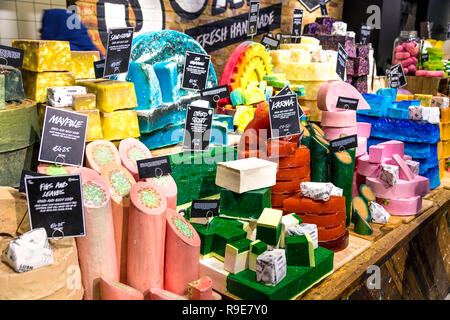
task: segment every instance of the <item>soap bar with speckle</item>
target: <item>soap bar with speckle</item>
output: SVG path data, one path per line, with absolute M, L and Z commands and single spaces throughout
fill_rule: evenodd
M 5 102 L 20 101 L 25 99 L 25 95 L 23 87 L 22 79 L 22 75 L 20 70 L 10 66 L 2 65 L 0 67 L 0 75 L 4 75 L 4 82 L 2 86 L 4 90 L 4 98 Z
M 100 55 L 98 51 L 72 51 L 71 54 L 72 62 L 71 67 L 72 65 L 72 72 L 76 79 L 95 79 L 94 61 L 95 62 L 100 60 Z
M 102 79 L 100 80 L 95 80 L 79 81 L 78 84 L 86 87 L 88 92 L 96 94 L 97 100 L 97 107 L 101 112 L 110 113 L 117 110 L 136 108 L 137 106 L 137 101 L 134 84 L 130 82 Z
M 12 47 L 24 50 L 23 69 L 36 72 L 59 71 L 71 71 L 72 67 L 71 60 L 70 43 L 67 41 L 32 40 L 31 40 L 12 40 Z
M 86 135 L 86 142 L 103 139 L 102 125 L 100 115 L 100 113 L 98 109 L 93 109 L 95 110 L 81 110 L 75 111 L 78 113 L 88 115 L 88 125 Z
M 111 113 L 102 113 L 101 120 L 102 118 L 102 126 L 104 139 L 109 140 L 122 140 L 128 138 L 135 138 L 140 136 L 138 121 L 136 111 L 134 110 L 122 110 L 118 111 L 115 111 Z
M 96 108 L 96 95 L 94 94 L 89 93 L 87 94 L 76 94 L 72 96 L 72 105 L 73 109 L 77 111 L 86 110 L 95 110 Z
M 135 89 L 138 94 L 136 94 L 138 106 L 137 110 L 149 110 L 158 107 L 162 104 L 162 100 L 160 84 L 152 65 L 144 63 L 131 62 L 129 66 L 129 70 L 127 75 L 126 80 L 134 83 Z
M 160 86 L 162 95 L 162 99 L 164 103 L 176 102 L 179 98 L 180 90 L 178 83 L 178 77 L 177 64 L 174 62 L 157 62 L 153 67 L 157 77 L 159 81 Z
M 38 103 L 45 103 L 47 100 L 47 88 L 50 87 L 75 86 L 75 79 L 72 73 L 68 72 L 35 72 L 24 70 L 22 70 L 23 82 L 25 93 L 26 98 L 36 101 Z

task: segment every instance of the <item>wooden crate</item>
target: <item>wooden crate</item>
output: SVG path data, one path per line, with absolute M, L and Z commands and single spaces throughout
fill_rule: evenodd
M 406 76 L 407 80 L 407 85 L 403 88 L 415 94 L 422 94 L 437 95 L 441 78 L 435 77 L 430 78 L 426 77 Z

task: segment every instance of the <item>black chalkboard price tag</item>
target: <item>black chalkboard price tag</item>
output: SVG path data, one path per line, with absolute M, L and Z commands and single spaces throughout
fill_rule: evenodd
M 48 238 L 75 237 L 86 236 L 81 183 L 81 177 L 78 173 L 77 175 L 52 176 L 38 177 L 26 177 L 25 180 L 29 216 L 31 229 L 40 228 L 46 228 Z
M 262 38 L 261 43 L 261 44 L 265 46 L 267 50 L 276 50 L 278 49 L 280 44 L 280 40 L 278 40 L 267 35 L 266 35 Z
M 422 53 L 421 58 L 422 63 L 430 61 L 429 60 L 429 54 L 423 54 Z
M 220 100 L 222 99 L 229 98 L 230 97 L 229 86 L 227 85 L 223 85 L 217 87 L 205 89 L 201 91 L 201 98 L 204 100 L 209 101 L 211 105 L 212 104 L 216 103 Z
M 190 218 L 208 218 L 216 216 L 220 215 L 219 214 L 219 208 L 220 200 L 193 200 L 191 206 Z
M 95 61 L 94 64 L 95 77 L 96 79 L 103 78 L 103 76 L 105 68 L 105 60 L 103 59 L 104 60 Z
M 258 0 L 251 0 L 249 8 L 250 7 L 248 20 L 248 24 L 247 35 L 249 36 L 253 36 L 257 34 L 258 24 L 257 26 L 258 21 L 259 11 L 260 1 Z
M 47 175 L 27 170 L 22 170 L 21 178 L 20 179 L 19 192 L 25 193 L 26 192 L 25 183 L 25 178 L 47 176 Z
M 294 7 L 293 14 L 292 31 L 292 35 L 299 36 L 302 34 L 303 12 L 304 14 L 303 9 L 295 8 Z
M 283 44 L 288 44 L 292 42 L 292 35 L 288 34 L 281 34 L 280 42 Z
M 296 94 L 289 94 L 287 95 L 279 96 L 279 95 L 269 98 L 269 115 L 271 131 L 271 135 L 272 139 L 296 135 L 300 134 L 300 127 L 298 102 Z
M 296 94 L 294 93 L 293 92 L 288 85 L 281 89 L 276 96 L 280 96 Z M 304 112 L 299 103 L 297 98 L 297 102 L 299 111 L 299 117 L 303 116 Z M 296 97 L 298 98 L 298 96 Z
M 133 26 L 128 28 L 114 28 L 108 30 L 108 39 L 106 51 L 105 66 L 103 77 L 104 77 L 128 72 L 130 59 L 132 42 L 134 30 Z
M 45 114 L 38 161 L 65 165 L 82 166 L 84 157 L 86 134 L 88 120 L 88 116 L 86 115 L 47 106 Z
M 186 51 L 184 68 L 182 84 L 182 89 L 200 90 L 204 89 L 206 85 L 209 69 L 211 57 L 210 55 L 203 54 Z
M 23 64 L 24 52 L 24 50 L 10 47 L 6 46 L 0 45 L 0 65 L 6 65 L 11 66 L 17 68 L 21 68 Z
M 211 133 L 213 114 L 213 109 L 191 105 L 187 106 L 187 113 L 186 118 L 184 135 L 182 148 L 183 150 L 196 151 L 208 151 L 211 137 Z
M 360 35 L 360 43 L 364 45 L 368 44 L 370 42 L 371 36 L 371 27 L 364 25 L 361 26 Z
M 321 12 L 321 15 L 324 16 L 328 16 L 328 11 L 326 5 L 326 1 L 324 0 L 319 0 L 319 4 Z
M 172 171 L 169 156 L 160 156 L 162 157 L 157 157 L 146 159 L 138 160 L 137 165 L 139 177 L 141 179 L 157 177 L 163 176 L 171 173 Z
M 355 99 L 346 97 L 341 97 L 341 95 L 338 99 L 336 106 L 336 108 L 348 110 L 357 110 L 359 99 Z
M 407 84 L 407 80 L 403 70 L 403 68 L 401 64 L 397 64 L 387 70 L 388 81 L 389 83 L 389 87 L 397 89 L 402 87 L 406 85 Z
M 350 135 L 352 136 L 348 136 L 334 140 L 330 141 L 330 152 L 333 153 L 345 151 L 345 150 L 355 148 L 358 146 L 357 135 Z
M 339 43 L 338 44 L 338 54 L 337 59 L 336 72 L 343 81 L 345 81 L 346 70 L 346 66 L 348 57 L 348 55 L 345 50 L 343 46 Z

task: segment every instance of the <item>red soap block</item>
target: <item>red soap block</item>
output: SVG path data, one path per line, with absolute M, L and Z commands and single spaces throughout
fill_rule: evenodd
M 276 180 L 279 181 L 289 181 L 298 178 L 306 177 L 306 176 L 310 175 L 310 166 L 308 165 L 304 165 L 296 168 L 289 168 L 279 169 L 277 173 Z
M 272 194 L 271 197 L 271 203 L 272 207 L 279 207 L 283 208 L 283 201 L 287 199 L 295 196 L 299 193 L 289 193 L 287 194 Z
M 100 278 L 100 292 L 101 300 L 144 300 L 144 295 L 139 291 L 129 286 L 122 283 L 117 282 L 109 281 L 103 278 Z
M 319 242 L 324 241 L 331 241 L 336 240 L 343 236 L 347 230 L 346 226 L 346 222 L 344 218 L 344 221 L 338 225 L 331 226 L 327 227 L 318 227 L 318 238 Z
M 345 197 L 334 196 L 330 196 L 329 201 L 325 201 L 315 200 L 308 198 L 297 196 L 299 197 L 292 197 L 287 199 L 283 202 L 284 210 L 289 212 L 309 214 L 332 214 L 337 212 L 346 210 L 345 203 Z
M 300 186 L 301 182 L 306 182 L 311 180 L 309 175 L 307 176 L 302 178 L 289 181 L 277 181 L 276 185 L 272 186 L 271 189 L 272 194 L 281 194 L 292 193 L 296 193 L 300 191 Z
M 348 245 L 349 243 L 349 234 L 348 229 L 343 236 L 337 239 L 336 240 L 319 242 L 319 246 L 333 251 L 336 252 L 344 250 Z
M 286 157 L 282 157 L 278 159 L 276 158 L 269 158 L 270 161 L 274 162 L 278 162 L 278 168 L 282 169 L 289 168 L 295 168 L 304 165 L 309 165 L 310 163 L 310 150 L 305 146 L 300 146 L 300 147 L 296 149 L 295 153 L 291 155 Z
M 313 214 L 297 213 L 304 223 L 314 224 L 318 226 L 319 227 L 323 227 L 340 225 L 341 223 L 346 221 L 346 210 L 342 210 L 335 213 L 327 214 Z
M 297 143 L 292 142 L 288 141 L 278 140 L 279 139 L 275 140 L 271 140 L 266 143 L 267 147 L 267 155 L 272 158 L 281 157 L 285 157 L 289 156 L 293 154 L 297 148 Z
M 205 276 L 200 278 L 200 279 L 193 282 L 189 283 L 188 290 L 188 296 L 189 300 L 212 300 L 212 279 L 207 276 Z

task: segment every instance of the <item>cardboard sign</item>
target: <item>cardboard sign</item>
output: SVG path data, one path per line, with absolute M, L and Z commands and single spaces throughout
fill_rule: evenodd
M 343 81 L 345 81 L 346 73 L 346 67 L 348 56 L 343 46 L 339 43 L 338 44 L 338 54 L 337 59 L 336 72 Z
M 371 35 L 371 27 L 363 25 L 361 26 L 360 35 L 360 43 L 364 45 L 370 43 Z
M 271 131 L 271 135 L 272 139 L 274 139 L 288 136 L 297 135 L 300 133 L 300 119 L 298 104 L 297 95 L 293 94 L 286 95 L 280 96 L 279 95 L 269 98 L 269 115 Z
M 160 157 L 156 157 L 147 159 L 137 160 L 137 166 L 140 180 L 141 179 L 164 176 L 172 172 L 169 156 L 162 156 Z
M 355 148 L 358 146 L 357 135 L 350 135 L 352 136 L 348 136 L 334 140 L 330 141 L 330 152 L 333 153 L 340 152 L 344 151 L 348 149 Z
M 205 88 L 207 80 L 210 64 L 211 56 L 209 55 L 197 53 L 186 51 L 184 68 L 182 84 L 182 89 L 202 90 Z
M 96 79 L 103 78 L 103 76 L 105 68 L 105 60 L 103 59 L 104 60 L 95 61 L 94 64 L 95 77 Z
M 38 161 L 66 165 L 81 166 L 83 165 L 88 116 L 86 115 L 47 106 L 45 114 Z
M 24 52 L 24 50 L 10 47 L 6 46 L 0 45 L 0 65 L 6 65 L 11 66 L 17 68 L 21 68 L 23 64 Z
M 348 110 L 357 110 L 358 105 L 359 103 L 359 99 L 355 99 L 346 97 L 342 97 L 340 96 L 336 105 L 336 108 Z
M 204 100 L 209 101 L 211 105 L 212 104 L 216 103 L 220 100 L 222 99 L 229 98 L 230 97 L 229 86 L 227 85 L 223 85 L 217 87 L 205 89 L 201 91 L 201 98 Z
M 387 74 L 389 83 L 389 87 L 397 89 L 402 87 L 406 85 L 407 84 L 407 80 L 403 70 L 402 64 L 398 64 L 394 66 L 387 70 Z
M 292 35 L 299 36 L 302 34 L 302 30 L 303 14 L 303 9 L 294 8 L 293 14 L 292 31 Z
M 131 48 L 133 39 L 134 28 L 130 27 L 131 28 L 114 28 L 108 30 L 108 39 L 106 51 L 105 66 L 104 70 L 103 77 L 120 74 L 128 72 L 131 52 Z
M 260 5 L 259 0 L 251 0 L 249 5 L 250 11 L 249 9 L 248 24 L 247 35 L 249 36 L 253 36 L 257 34 L 258 24 L 259 7 Z
M 216 216 L 218 216 L 219 212 L 219 208 L 220 200 L 193 200 L 192 202 L 190 216 L 192 218 L 208 218 Z
M 81 175 L 77 174 L 75 175 L 35 177 L 25 177 L 25 184 L 26 189 L 30 223 L 31 229 L 40 228 L 46 228 L 48 238 L 75 237 L 86 236 L 82 196 Z
M 183 150 L 198 151 L 208 151 L 211 137 L 211 133 L 213 114 L 213 108 L 208 108 L 189 105 L 187 109 L 187 113 L 186 118 L 184 135 L 182 148 Z
M 324 0 L 319 0 L 319 4 L 321 12 L 321 15 L 324 16 L 328 16 L 328 13 L 326 5 L 326 1 Z
M 271 37 L 272 36 L 265 35 L 262 39 L 260 43 L 266 47 L 266 50 L 276 50 L 278 49 L 281 41 Z
M 47 176 L 47 175 L 27 170 L 22 170 L 21 178 L 20 179 L 19 192 L 25 193 L 26 192 L 25 183 L 25 178 Z

